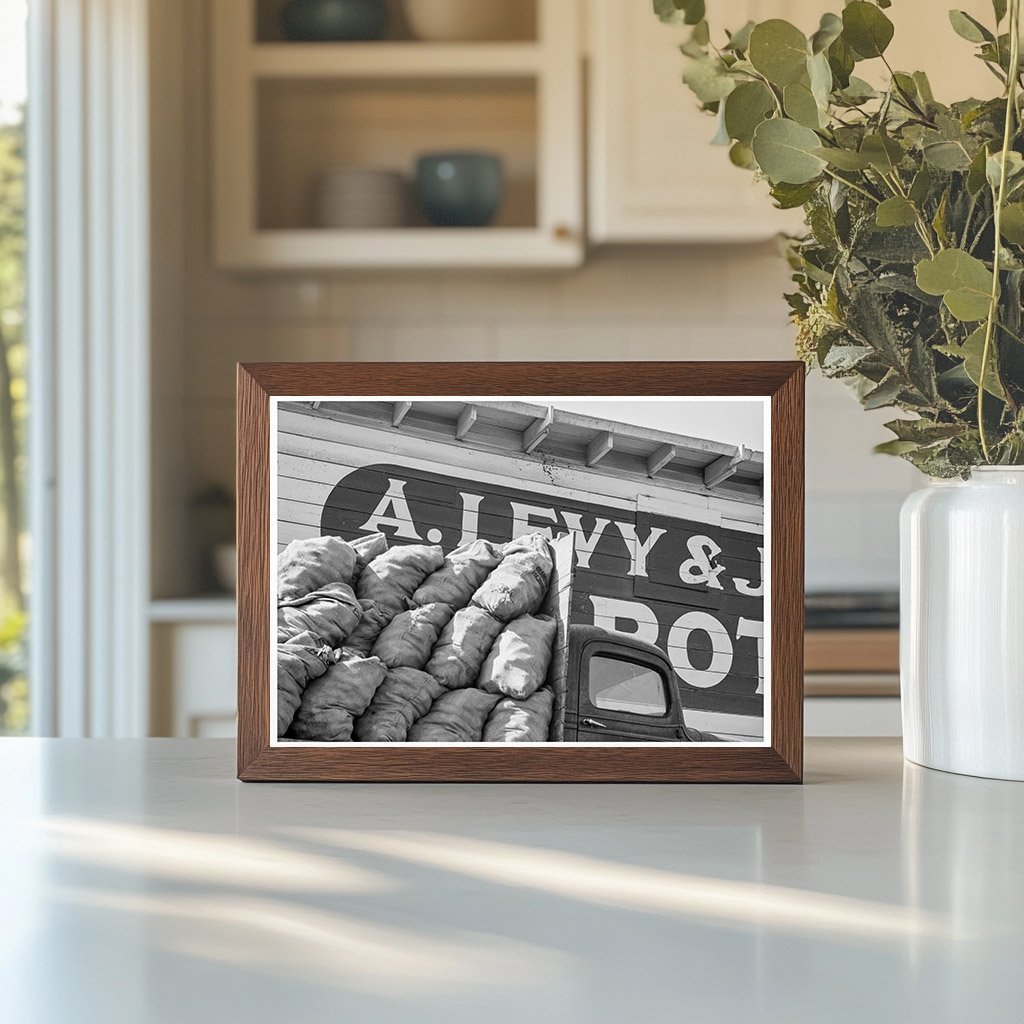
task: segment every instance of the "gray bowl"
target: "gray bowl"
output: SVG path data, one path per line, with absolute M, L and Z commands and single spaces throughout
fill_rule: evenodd
M 293 41 L 367 41 L 381 39 L 386 31 L 388 20 L 387 0 L 291 0 L 281 11 L 282 29 L 286 38 Z
M 504 174 L 502 159 L 494 154 L 479 152 L 442 152 L 422 155 L 417 161 L 416 174 L 416 190 L 423 209 L 430 223 L 436 226 L 471 227 L 485 226 L 495 217 L 504 196 Z

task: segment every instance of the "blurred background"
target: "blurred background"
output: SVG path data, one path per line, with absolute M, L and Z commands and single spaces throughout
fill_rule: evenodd
M 0 0 L 0 565 L 0 719 L 3 731 L 69 734 L 227 735 L 233 731 L 234 641 L 233 566 L 234 364 L 262 360 L 790 359 L 795 347 L 783 297 L 789 275 L 775 236 L 802 229 L 798 216 L 773 210 L 763 190 L 712 144 L 716 123 L 698 113 L 680 79 L 683 30 L 662 26 L 644 0 L 85 0 L 78 5 Z M 898 508 L 919 481 L 904 462 L 871 454 L 887 414 L 865 414 L 840 385 L 810 377 L 807 412 L 808 729 L 813 733 L 883 734 L 898 731 L 895 620 Z M 916 54 L 929 51 L 933 86 L 939 98 L 992 93 L 983 69 L 961 59 L 950 77 L 946 56 L 959 46 L 942 10 L 925 0 L 899 0 L 889 13 L 898 26 L 892 62 L 912 38 Z M 788 17 L 810 32 L 825 9 L 822 0 L 708 0 L 713 34 L 751 18 Z M 863 629 L 877 632 L 874 660 L 864 661 Z

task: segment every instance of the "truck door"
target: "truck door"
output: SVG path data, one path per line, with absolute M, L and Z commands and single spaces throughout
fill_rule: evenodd
M 669 669 L 663 658 L 610 641 L 597 640 L 587 643 L 582 651 L 579 668 L 577 738 L 581 742 L 676 742 L 687 740 L 678 703 L 674 698 Z

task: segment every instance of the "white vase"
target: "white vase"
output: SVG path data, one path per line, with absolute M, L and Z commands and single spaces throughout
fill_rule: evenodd
M 908 497 L 901 512 L 901 608 L 900 651 L 904 754 L 910 760 L 924 766 L 963 774 L 1024 781 L 1024 467 L 982 467 L 975 470 L 970 480 L 938 481 Z

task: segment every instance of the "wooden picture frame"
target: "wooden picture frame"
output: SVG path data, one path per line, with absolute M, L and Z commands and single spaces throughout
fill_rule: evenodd
M 804 367 L 797 361 L 773 362 L 433 363 L 283 363 L 238 365 L 238 579 L 238 778 L 246 781 L 674 782 L 802 782 L 803 733 Z M 309 396 L 324 396 L 328 403 L 369 402 L 382 395 L 396 407 L 410 408 L 406 395 L 431 407 L 454 394 L 497 406 L 538 396 L 641 400 L 763 398 L 770 413 L 763 488 L 766 580 L 765 617 L 771 627 L 764 641 L 771 686 L 762 700 L 769 729 L 760 744 L 647 743 L 634 745 L 569 743 L 420 745 L 416 743 L 308 745 L 278 741 L 272 715 L 275 587 L 272 583 L 272 495 L 277 495 L 272 430 L 279 401 L 305 401 L 315 412 L 320 403 Z M 747 455 L 741 452 L 703 468 L 717 479 Z M 454 439 L 476 419 L 475 409 L 460 413 Z M 647 460 L 652 478 L 665 455 Z M 600 443 L 611 450 L 616 442 L 610 436 Z

